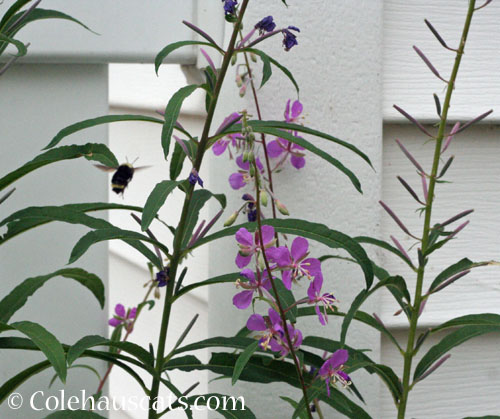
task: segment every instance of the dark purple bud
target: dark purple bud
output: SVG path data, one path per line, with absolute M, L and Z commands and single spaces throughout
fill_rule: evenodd
M 404 146 L 400 141 L 399 139 L 396 139 L 396 141 L 402 151 L 409 160 L 410 160 L 420 173 L 425 173 L 425 172 L 421 166 L 417 161 L 411 154 Z
M 464 276 L 465 276 L 471 272 L 470 270 L 466 270 L 466 271 L 460 273 L 454 276 L 446 281 L 442 283 L 433 290 L 432 293 L 437 292 L 445 288 Z
M 300 33 L 301 32 L 299 28 L 295 26 L 290 25 L 289 27 L 288 25 L 288 29 L 291 30 L 292 30 L 296 31 Z
M 299 32 L 301 31 L 297 28 L 290 25 L 287 29 L 283 29 L 282 33 L 284 34 L 283 45 L 286 51 L 288 51 L 293 47 L 299 44 L 298 43 L 296 35 L 291 32 L 291 30 L 294 30 Z
M 451 357 L 451 354 L 447 354 L 438 361 L 430 368 L 423 374 L 419 377 L 417 381 L 421 381 L 427 377 L 438 368 L 447 360 Z
M 254 202 L 255 200 L 253 196 L 247 193 L 242 196 L 242 198 L 243 200 L 248 201 Z
M 393 105 L 393 107 L 411 122 L 417 126 L 423 133 L 432 138 L 434 137 L 426 130 L 424 126 L 413 117 L 397 105 Z
M 444 40 L 437 31 L 427 19 L 424 20 L 430 30 L 443 47 L 449 50 L 457 52 L 456 51 L 458 50 L 449 47 Z
M 221 0 L 224 2 L 224 6 L 223 6 L 225 13 L 226 16 L 231 16 L 235 14 L 236 12 L 236 8 L 238 4 L 236 0 Z
M 203 186 L 203 181 L 199 176 L 196 170 L 193 168 L 188 178 L 188 180 L 191 185 L 196 185 L 197 182 L 202 188 Z
M 419 198 L 417 194 L 405 180 L 399 176 L 397 178 L 403 186 L 417 202 L 423 205 L 425 205 Z
M 405 225 L 402 222 L 396 215 L 383 201 L 379 201 L 380 204 L 393 219 L 403 231 L 407 234 L 412 237 L 414 237 L 409 231 Z
M 255 25 L 255 29 L 259 30 L 259 32 L 261 35 L 265 33 L 274 31 L 276 27 L 276 23 L 274 21 L 272 16 L 267 16 Z
M 492 109 L 482 114 L 470 121 L 465 124 L 456 131 L 456 133 L 459 133 L 463 131 L 472 125 L 482 120 L 488 116 L 494 111 Z
M 435 76 L 441 80 L 446 83 L 448 83 L 448 81 L 441 77 L 441 76 L 437 70 L 432 64 L 430 61 L 417 46 L 413 46 L 414 49 L 420 57 L 428 67 Z
M 473 208 L 460 213 L 452 217 L 446 221 L 439 225 L 439 227 L 444 227 L 466 216 L 474 212 Z
M 167 266 L 166 270 L 159 271 L 156 275 L 156 280 L 158 288 L 159 287 L 163 287 L 167 285 L 169 278 L 169 269 Z

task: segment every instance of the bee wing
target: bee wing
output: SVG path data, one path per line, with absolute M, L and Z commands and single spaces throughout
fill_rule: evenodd
M 107 166 L 99 164 L 94 164 L 94 166 L 103 171 L 108 172 L 112 172 L 117 170 L 117 168 Z
M 134 167 L 134 172 L 140 170 L 146 169 L 152 167 L 151 165 L 147 165 L 149 166 L 144 166 Z

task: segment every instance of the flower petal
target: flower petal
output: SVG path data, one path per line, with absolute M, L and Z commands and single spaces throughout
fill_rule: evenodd
M 306 254 L 308 250 L 309 245 L 308 240 L 302 237 L 296 237 L 292 243 L 291 250 L 291 254 L 294 260 L 299 260 L 303 258 Z
M 243 170 L 248 171 L 250 167 L 250 163 L 247 161 L 248 162 L 243 162 L 243 154 L 239 156 L 238 156 L 236 160 L 237 165 Z
M 265 245 L 271 242 L 275 237 L 275 231 L 273 227 L 271 226 L 264 225 L 262 228 L 263 244 Z
M 302 113 L 303 111 L 303 106 L 299 100 L 295 100 L 292 106 L 291 113 L 291 118 L 294 119 L 298 118 Z
M 253 297 L 253 291 L 251 290 L 248 290 L 240 292 L 233 297 L 233 305 L 237 307 L 239 309 L 245 309 L 249 307 L 252 301 Z
M 229 143 L 229 141 L 224 139 L 220 139 L 216 141 L 212 147 L 212 152 L 213 150 L 214 155 L 218 156 L 224 153 Z
M 306 163 L 306 161 L 304 157 L 300 157 L 293 155 L 292 155 L 290 160 L 293 167 L 297 168 L 295 169 L 300 169 L 304 167 Z
M 231 187 L 236 190 L 240 189 L 245 186 L 246 186 L 246 181 L 245 183 L 243 174 L 239 173 L 232 173 L 229 178 L 229 182 Z
M 335 369 L 340 367 L 340 366 L 345 364 L 348 360 L 349 356 L 347 350 L 343 349 L 337 349 L 339 350 L 335 351 L 328 361 L 330 366 L 330 367 Z
M 254 270 L 248 269 L 244 269 L 244 270 L 240 272 L 240 275 L 248 279 L 250 283 L 251 282 L 255 282 L 255 275 L 253 271 Z
M 249 246 L 249 247 L 253 246 L 254 243 L 252 234 L 245 228 L 240 228 L 237 232 L 235 236 L 237 242 L 245 246 Z
M 248 266 L 251 261 L 252 257 L 252 255 L 246 256 L 242 256 L 242 255 L 238 253 L 238 254 L 235 261 L 236 265 L 241 269 L 247 266 Z
M 113 317 L 113 318 L 110 319 L 108 323 L 109 323 L 110 326 L 115 327 L 116 327 L 122 323 L 122 321 Z
M 278 140 L 273 140 L 267 145 L 267 149 L 269 157 L 274 158 L 278 157 L 285 151 Z
M 126 312 L 125 307 L 121 304 L 120 303 L 115 306 L 115 311 L 116 315 L 120 317 L 125 318 L 126 314 Z
M 292 286 L 292 275 L 291 271 L 287 270 L 288 271 L 283 271 L 282 275 L 282 279 L 283 283 L 288 290 L 291 290 Z
M 256 314 L 252 314 L 254 315 L 251 315 L 247 322 L 246 326 L 249 330 L 256 331 L 263 331 L 267 330 L 267 326 L 264 319 L 261 315 Z

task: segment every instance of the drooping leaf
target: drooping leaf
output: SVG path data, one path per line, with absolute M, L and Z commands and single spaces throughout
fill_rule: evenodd
M 50 279 L 59 276 L 72 279 L 78 282 L 92 292 L 99 302 L 101 308 L 104 308 L 105 298 L 104 286 L 100 278 L 80 268 L 70 268 L 59 270 L 50 274 L 26 279 L 0 301 L 0 322 L 7 323 L 15 312 L 24 306 L 29 297 L 31 296 Z
M 396 255 L 412 268 L 413 268 L 411 263 L 397 248 L 382 240 L 377 239 L 365 236 L 360 236 L 354 238 L 358 243 L 365 244 L 371 244 L 386 250 Z
M 181 182 L 173 181 L 169 180 L 165 180 L 157 184 L 149 196 L 144 206 L 144 209 L 142 217 L 141 227 L 142 231 L 146 231 L 150 225 L 165 202 L 168 196 Z
M 347 251 L 358 263 L 363 271 L 368 289 L 373 282 L 374 273 L 372 264 L 363 248 L 354 240 L 348 236 L 340 232 L 328 228 L 327 226 L 320 224 L 298 219 L 269 219 L 263 221 L 263 225 L 269 225 L 274 227 L 276 231 L 286 234 L 301 236 L 321 243 L 331 248 L 341 248 Z M 195 248 L 207 243 L 225 237 L 232 236 L 241 228 L 246 228 L 252 232 L 257 228 L 256 223 L 245 223 L 222 230 L 197 241 L 193 248 Z
M 15 46 L 18 52 L 16 56 L 19 57 L 23 56 L 27 54 L 27 48 L 25 44 L 20 41 L 17 40 L 9 37 L 1 33 L 0 34 L 0 42 L 10 43 L 11 44 Z
M 45 370 L 51 366 L 51 363 L 48 361 L 43 361 L 24 370 L 17 374 L 13 377 L 6 381 L 4 383 L 0 388 L 0 404 L 2 404 L 9 395 L 17 388 L 23 383 L 35 375 Z
M 88 160 L 96 161 L 104 165 L 113 167 L 118 165 L 116 158 L 110 150 L 103 144 L 98 144 L 88 143 L 84 145 L 78 145 L 64 146 L 53 149 L 39 155 L 29 162 L 0 179 L 0 191 L 4 189 L 18 179 L 35 170 L 46 165 L 60 161 L 84 157 Z
M 431 329 L 431 333 L 433 333 L 450 328 L 458 327 L 463 326 L 495 326 L 500 327 L 500 315 L 492 313 L 483 313 L 481 314 L 475 314 L 467 315 L 455 318 L 444 323 Z
M 19 322 L 16 322 L 9 325 L 1 324 L 4 330 L 16 330 L 27 336 L 44 354 L 56 372 L 63 383 L 65 383 L 67 373 L 66 360 L 64 350 L 61 344 L 54 335 L 39 324 L 27 321 L 23 321 Z
M 168 248 L 161 243 L 149 237 L 134 231 L 124 230 L 114 227 L 110 227 L 92 231 L 83 236 L 76 244 L 73 249 L 68 263 L 73 263 L 77 260 L 93 245 L 102 241 L 115 240 L 119 239 L 127 242 L 148 242 L 156 246 L 166 254 L 168 254 Z M 156 256 L 154 259 L 156 263 Z
M 97 369 L 88 365 L 84 364 L 76 364 L 71 366 L 70 367 L 69 365 L 68 370 L 73 369 L 85 369 L 92 372 L 96 377 L 99 383 L 102 380 L 101 376 L 97 370 Z M 51 387 L 57 379 L 57 374 L 55 374 L 50 381 L 48 387 L 51 388 Z
M 177 49 L 186 46 L 191 46 L 195 45 L 212 47 L 218 49 L 215 45 L 211 43 L 199 41 L 180 41 L 168 45 L 161 50 L 157 55 L 155 59 L 155 70 L 158 75 L 158 71 L 161 65 L 168 55 Z
M 299 86 L 291 72 L 284 66 L 261 50 L 252 48 L 246 48 L 243 50 L 252 53 L 259 56 L 263 62 L 263 76 L 261 84 L 261 87 L 268 81 L 272 74 L 272 70 L 271 65 L 272 64 L 282 71 L 285 75 L 293 84 L 298 94 L 300 89 L 299 90 Z
M 443 283 L 448 279 L 460 273 L 472 268 L 478 265 L 466 258 L 465 258 L 450 266 L 440 273 L 434 280 L 429 288 L 429 293 L 433 292 L 439 285 Z
M 18 0 L 9 7 L 9 8 L 5 13 L 0 21 L 0 31 L 4 32 L 5 27 L 6 25 L 17 12 L 25 5 L 31 1 L 32 0 Z
M 234 385 L 238 380 L 241 373 L 247 364 L 251 357 L 259 347 L 259 342 L 256 340 L 249 345 L 245 349 L 239 356 L 236 362 L 232 377 L 232 385 Z
M 165 119 L 163 126 L 161 137 L 161 141 L 164 153 L 165 159 L 167 159 L 169 152 L 172 134 L 182 107 L 184 100 L 192 94 L 200 86 L 196 85 L 189 85 L 180 89 L 172 96 L 165 109 Z
M 500 332 L 500 326 L 496 325 L 473 325 L 469 326 L 465 326 L 452 332 L 443 338 L 442 340 L 432 347 L 429 350 L 422 358 L 415 368 L 414 377 L 414 381 L 416 381 L 437 361 L 450 350 L 472 338 L 486 334 L 496 332 Z

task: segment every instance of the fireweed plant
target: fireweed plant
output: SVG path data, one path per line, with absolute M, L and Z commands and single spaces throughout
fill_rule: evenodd
M 28 321 L 9 323 L 12 316 L 49 278 L 68 277 L 87 287 L 104 307 L 104 285 L 96 275 L 79 268 L 67 268 L 25 280 L 0 302 L 0 332 L 16 330 L 27 337 L 0 337 L 0 349 L 39 350 L 48 358 L 17 374 L 0 387 L 1 403 L 26 379 L 52 366 L 58 378 L 65 383 L 68 368 L 91 368 L 99 378 L 94 397 L 98 400 L 113 367 L 123 369 L 135 379 L 149 399 L 149 418 L 157 418 L 201 400 L 193 393 L 199 383 L 180 390 L 167 374 L 173 370 L 208 370 L 229 379 L 262 383 L 284 382 L 302 391 L 301 400 L 282 397 L 291 407 L 291 418 L 323 418 L 322 403 L 349 417 L 358 419 L 371 417 L 354 399 L 364 400 L 355 385 L 355 371 L 361 368 L 380 377 L 391 392 L 400 418 L 404 418 L 410 390 L 449 358 L 449 350 L 472 337 L 500 330 L 500 316 L 494 314 L 472 315 L 456 318 L 417 336 L 418 319 L 429 297 L 469 273 L 472 268 L 496 263 L 464 259 L 444 270 L 423 293 L 423 282 L 430 255 L 456 237 L 466 222 L 449 231 L 447 227 L 472 213 L 467 210 L 445 221 L 430 225 L 436 186 L 441 183 L 454 158 L 444 158 L 454 136 L 487 116 L 489 112 L 463 125 L 457 124 L 447 132 L 451 99 L 473 14 L 482 7 L 470 1 L 461 41 L 456 49 L 449 47 L 430 22 L 425 22 L 442 46 L 457 54 L 450 80 L 444 80 L 418 47 L 414 49 L 433 73 L 448 84 L 444 102 L 434 95 L 440 122 L 435 135 L 399 107 L 395 107 L 435 144 L 431 172 L 425 170 L 398 140 L 404 154 L 416 168 L 423 185 L 423 198 L 418 195 L 403 178 L 398 179 L 419 205 L 425 221 L 421 238 L 412 234 L 385 203 L 380 203 L 403 231 L 418 242 L 415 261 L 395 237 L 394 245 L 368 237 L 353 238 L 320 224 L 290 218 L 286 206 L 278 198 L 273 184 L 286 166 L 306 171 L 306 156 L 317 155 L 345 174 L 357 190 L 361 191 L 359 180 L 345 165 L 306 139 L 314 136 L 347 148 L 370 164 L 368 157 L 349 143 L 303 125 L 303 105 L 296 97 L 284 103 L 284 117 L 282 121 L 266 120 L 260 110 L 258 90 L 264 86 L 276 67 L 299 89 L 290 71 L 255 46 L 280 39 L 286 52 L 299 44 L 300 29 L 292 25 L 279 26 L 272 16 L 264 16 L 247 29 L 242 22 L 250 0 L 223 0 L 221 12 L 233 27 L 228 45 L 222 48 L 203 30 L 188 22 L 183 22 L 205 41 L 181 41 L 167 46 L 156 56 L 156 71 L 171 52 L 184 46 L 199 45 L 209 65 L 204 69 L 205 84 L 185 86 L 172 96 L 160 118 L 137 115 L 113 115 L 82 121 L 61 130 L 38 157 L 0 179 L 0 192 L 26 174 L 53 162 L 81 157 L 113 168 L 119 165 L 113 153 L 103 144 L 57 146 L 65 137 L 90 127 L 120 121 L 145 121 L 162 125 L 161 146 L 169 165 L 170 179 L 158 182 L 143 207 L 104 203 L 87 203 L 25 208 L 5 218 L 0 225 L 8 227 L 0 242 L 4 243 L 22 232 L 53 221 L 85 225 L 92 230 L 80 239 L 71 252 L 70 263 L 77 261 L 94 243 L 119 239 L 138 250 L 148 261 L 150 275 L 143 300 L 133 308 L 117 303 L 109 323 L 114 329 L 111 337 L 85 336 L 73 345 L 64 345 L 41 325 Z M 198 317 L 194 317 L 176 342 L 167 339 L 172 305 L 195 288 L 222 283 L 233 284 L 236 288 L 232 303 L 237 309 L 249 311 L 247 323 L 236 336 L 212 338 L 182 346 Z M 235 272 L 183 286 L 189 268 L 183 266 L 194 249 L 224 237 L 234 237 Z M 386 335 L 405 359 L 402 380 L 390 367 L 373 362 L 365 352 L 345 345 L 348 327 L 354 318 Z M 367 284 L 345 314 L 337 310 L 334 290 L 324 288 L 322 262 L 338 258 L 359 264 Z M 241 205 L 231 210 L 222 228 L 208 235 L 225 212 L 226 196 L 210 192 L 203 181 L 202 164 L 209 150 L 217 158 L 225 154 L 235 162 L 235 171 L 228 175 L 228 183 L 241 197 Z M 374 291 L 385 287 L 392 293 L 410 324 L 405 350 L 375 314 L 371 315 L 358 309 Z M 245 110 L 235 111 L 214 128 L 214 117 L 223 84 L 232 65 L 240 95 L 252 94 L 256 116 Z M 370 260 L 361 244 L 374 244 L 397 255 L 414 270 L 418 282 L 412 299 L 404 278 L 389 274 Z M 146 349 L 128 341 L 144 308 L 152 308 L 157 300 L 163 300 L 162 320 L 158 341 Z M 177 120 L 183 101 L 197 89 L 206 91 L 206 119 L 199 138 L 186 131 Z M 299 329 L 299 318 L 313 315 L 323 325 L 335 317 L 343 317 L 340 341 L 309 335 Z M 143 232 L 121 229 L 88 213 L 103 210 L 129 210 Z M 174 189 L 184 194 L 184 202 L 177 226 L 159 219 L 158 213 Z M 455 328 L 424 355 L 411 376 L 413 359 L 429 335 L 451 328 Z M 347 252 L 349 256 L 335 254 L 318 257 L 309 253 L 310 240 Z M 254 418 L 254 414 L 239 401 L 235 402 L 232 413 L 208 402 L 225 417 Z M 208 222 L 198 220 L 201 209 L 212 197 L 223 208 Z M 108 365 L 104 375 L 86 364 L 74 363 L 81 358 L 104 360 Z M 160 243 L 150 228 L 152 223 L 172 233 L 171 243 Z M 206 364 L 189 352 L 218 347 L 227 352 L 214 352 Z M 164 385 L 177 399 L 170 405 L 163 405 L 157 395 Z M 211 49 L 222 57 L 219 69 L 206 50 Z M 48 417 L 81 417 L 74 412 L 58 412 Z M 261 73 L 251 66 L 260 60 L 263 65 Z M 83 417 L 102 417 L 94 412 L 82 413 Z M 150 374 L 149 384 L 137 370 Z M 245 223 L 234 226 L 238 218 L 246 217 Z M 183 167 L 189 174 L 179 181 Z M 184 409 L 187 418 L 192 417 L 191 409 Z M 2 196 L 0 203 L 11 195 Z

